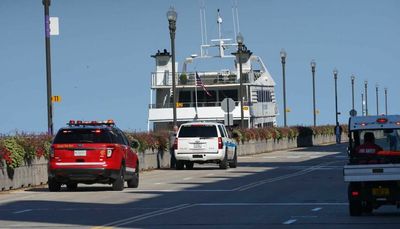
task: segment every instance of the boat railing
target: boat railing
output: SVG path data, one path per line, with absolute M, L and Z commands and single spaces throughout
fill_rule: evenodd
M 221 106 L 221 102 L 197 102 L 197 107 L 219 107 Z M 150 109 L 165 108 L 172 108 L 173 103 L 158 103 L 156 104 L 150 104 L 149 107 Z M 196 103 L 194 102 L 177 102 L 177 108 L 181 108 L 196 107 Z M 239 106 L 240 105 L 240 101 L 235 101 L 235 106 Z M 243 104 L 247 106 L 249 104 L 246 102 Z
M 233 84 L 240 84 L 240 79 L 237 75 L 232 73 L 230 74 L 216 74 L 198 73 L 200 78 L 204 85 L 210 85 Z M 152 79 L 152 83 L 151 81 L 152 86 L 172 86 L 172 73 L 166 72 L 151 72 Z M 196 82 L 196 73 L 192 72 L 177 72 L 175 75 L 175 81 L 177 86 L 191 85 L 194 86 Z M 244 72 L 242 76 L 243 78 L 243 83 L 249 83 L 249 74 Z

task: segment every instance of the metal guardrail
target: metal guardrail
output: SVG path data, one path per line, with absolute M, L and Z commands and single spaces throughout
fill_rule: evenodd
M 240 82 L 236 74 L 231 74 L 227 75 L 221 74 L 212 74 L 198 73 L 204 85 L 211 85 L 234 84 L 239 84 Z M 172 73 L 166 72 L 151 72 L 152 82 L 152 86 L 172 86 Z M 175 81 L 177 86 L 185 86 L 183 85 L 194 86 L 196 81 L 195 73 L 189 72 L 191 73 L 186 73 L 178 72 L 175 76 Z M 243 73 L 243 83 L 249 83 L 249 73 Z
M 221 102 L 198 102 L 197 105 L 197 107 L 219 107 L 221 106 Z M 158 104 L 149 104 L 149 108 L 151 109 L 164 108 L 172 108 L 173 103 L 164 103 L 166 104 L 160 103 L 156 103 Z M 197 103 L 193 102 L 189 102 L 183 103 L 178 102 L 177 104 L 177 108 L 182 108 L 195 107 Z M 239 106 L 240 102 L 241 101 L 235 101 L 235 106 Z M 246 106 L 249 104 L 246 102 L 244 102 L 244 105 Z

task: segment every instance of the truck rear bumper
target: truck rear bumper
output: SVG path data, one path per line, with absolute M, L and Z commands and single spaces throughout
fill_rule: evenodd
M 400 180 L 400 164 L 370 164 L 366 165 L 345 165 L 343 170 L 344 178 L 344 182 L 353 182 L 376 181 L 393 181 Z

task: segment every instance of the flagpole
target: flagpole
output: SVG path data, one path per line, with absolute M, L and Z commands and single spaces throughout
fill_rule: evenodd
M 198 107 L 197 92 L 197 78 L 196 76 L 195 78 L 195 113 L 196 111 L 195 120 L 199 119 L 198 118 Z M 196 75 L 197 77 L 197 72 L 196 71 Z

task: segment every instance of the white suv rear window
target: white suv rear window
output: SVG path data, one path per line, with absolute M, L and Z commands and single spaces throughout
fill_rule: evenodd
M 186 137 L 218 137 L 218 134 L 215 126 L 197 125 L 187 125 L 185 126 L 181 126 L 178 136 L 179 138 Z

